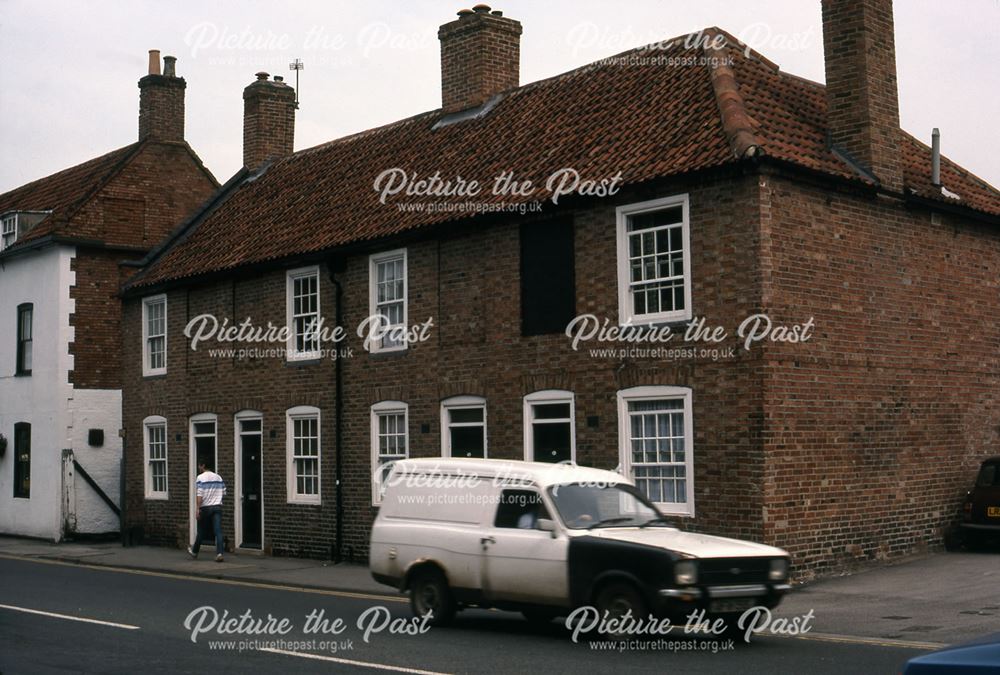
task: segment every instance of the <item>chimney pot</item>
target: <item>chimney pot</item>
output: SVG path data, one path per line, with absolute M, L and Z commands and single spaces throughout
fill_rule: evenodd
M 495 10 L 490 13 L 494 16 L 501 17 L 503 16 L 503 12 L 499 10 Z
M 265 81 L 268 79 L 269 75 L 267 72 L 261 71 L 255 74 L 258 81 Z
M 273 79 L 274 82 L 282 83 L 284 78 L 281 76 L 276 75 Z
M 169 77 L 176 77 L 175 66 L 177 58 L 173 56 L 164 56 L 163 59 L 164 66 L 163 69 L 163 75 Z
M 149 50 L 148 69 L 148 74 L 153 75 L 160 75 L 160 51 L 156 49 Z
M 471 10 L 464 9 L 459 12 L 459 18 L 441 26 L 437 34 L 441 44 L 442 108 L 447 114 L 480 106 L 499 92 L 517 87 L 519 82 L 520 38 L 522 28 L 519 22 L 492 11 L 488 5 L 478 4 Z

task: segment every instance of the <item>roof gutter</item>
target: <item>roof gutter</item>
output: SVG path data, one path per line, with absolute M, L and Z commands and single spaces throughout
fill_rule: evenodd
M 905 201 L 909 204 L 915 205 L 956 215 L 980 222 L 996 226 L 1000 226 L 1000 215 L 991 214 L 964 206 L 960 205 L 952 204 L 924 197 L 912 193 L 905 196 Z

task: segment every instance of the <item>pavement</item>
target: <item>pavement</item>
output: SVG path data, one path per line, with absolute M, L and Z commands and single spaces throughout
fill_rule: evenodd
M 379 584 L 373 580 L 366 566 L 354 564 L 335 564 L 329 561 L 269 556 L 250 553 L 227 553 L 222 563 L 215 562 L 214 546 L 203 546 L 198 559 L 191 559 L 185 551 L 164 547 L 142 546 L 124 547 L 118 542 L 75 543 L 71 542 L 54 543 L 37 540 L 0 536 L 0 556 L 41 559 L 95 566 L 129 569 L 155 573 L 249 582 L 278 586 L 384 595 L 399 595 L 393 588 Z
M 985 552 L 937 553 L 844 576 L 824 579 L 795 588 L 775 612 L 775 617 L 804 617 L 811 611 L 811 635 L 817 639 L 853 638 L 933 649 L 995 632 L 1000 628 L 1000 551 Z M 223 563 L 216 563 L 208 548 L 194 561 L 183 550 L 146 546 L 124 547 L 119 543 L 54 543 L 0 536 L 0 557 L 49 560 L 186 577 L 197 577 L 274 586 L 400 597 L 394 589 L 374 582 L 365 566 L 315 560 L 228 553 Z

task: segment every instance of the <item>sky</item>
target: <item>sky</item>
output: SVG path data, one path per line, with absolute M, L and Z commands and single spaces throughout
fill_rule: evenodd
M 138 80 L 146 72 L 149 48 L 177 57 L 177 73 L 186 79 L 186 139 L 222 183 L 242 165 L 242 91 L 261 69 L 295 84 L 288 62 L 302 59 L 295 141 L 296 150 L 440 107 L 439 25 L 454 19 L 466 0 L 368 0 L 364 2 L 311 1 L 161 0 L 108 1 L 0 0 L 0 193 L 137 140 Z M 614 2 L 591 0 L 493 0 L 493 7 L 522 22 L 521 83 L 546 78 L 628 49 L 716 25 L 727 30 L 791 73 L 820 82 L 824 80 L 820 0 L 621 0 Z M 942 153 L 995 186 L 1000 186 L 997 122 L 1000 118 L 1000 0 L 897 0 L 894 8 L 901 126 L 929 145 L 933 126 L 941 129 Z

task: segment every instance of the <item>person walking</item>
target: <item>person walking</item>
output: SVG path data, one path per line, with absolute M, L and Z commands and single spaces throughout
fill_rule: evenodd
M 222 527 L 222 502 L 226 492 L 226 485 L 221 476 L 208 468 L 204 462 L 199 462 L 196 483 L 198 515 L 198 526 L 196 530 L 196 537 L 193 545 L 188 547 L 187 552 L 193 559 L 197 558 L 203 538 L 203 528 L 210 525 L 214 533 L 216 545 L 216 562 L 223 562 L 224 541 Z

